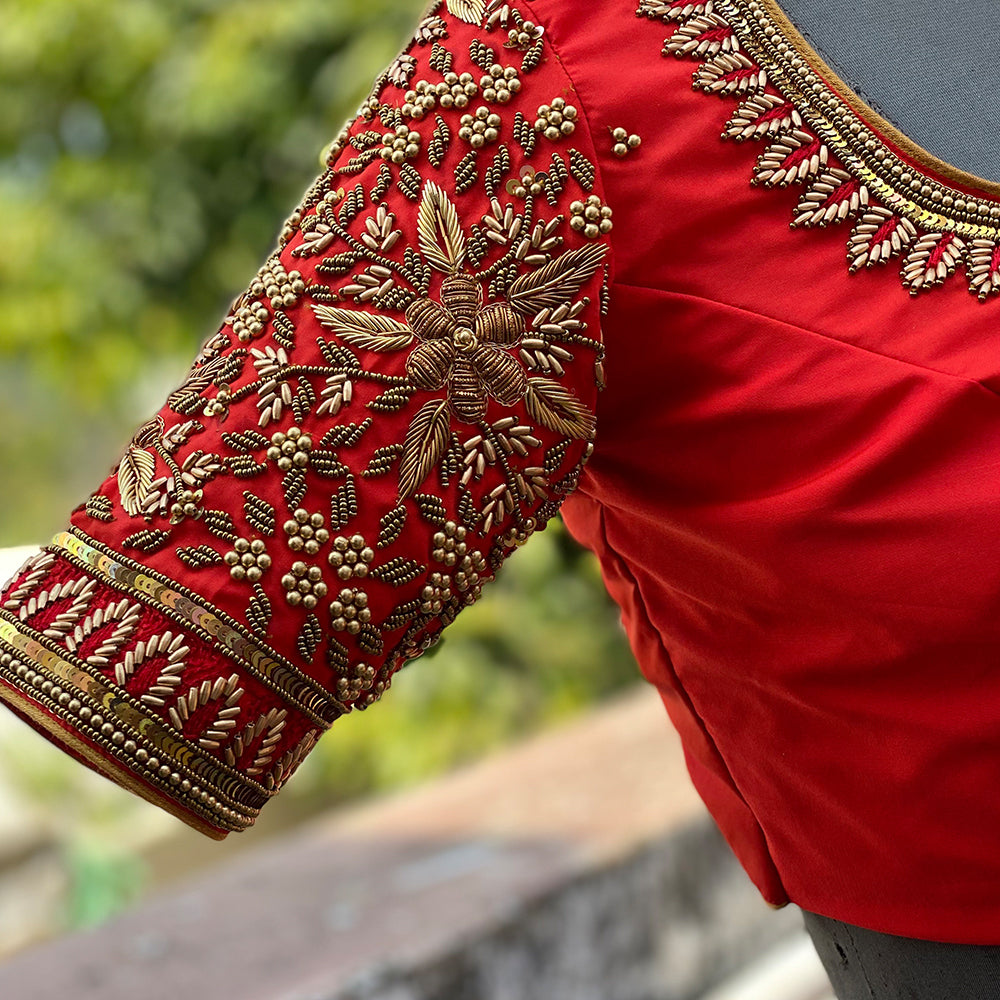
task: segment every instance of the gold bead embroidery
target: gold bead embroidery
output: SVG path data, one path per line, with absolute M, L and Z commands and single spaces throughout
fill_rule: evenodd
M 811 64 L 819 57 L 797 48 L 795 29 L 771 0 L 708 0 L 688 3 L 641 0 L 636 15 L 670 23 L 673 32 L 663 44 L 663 54 L 698 59 L 703 63 L 693 77 L 693 87 L 710 93 L 743 95 L 739 108 L 727 123 L 722 137 L 741 141 L 768 137 L 770 144 L 756 162 L 753 183 L 769 187 L 808 182 L 809 189 L 795 210 L 793 226 L 824 226 L 860 215 L 847 244 L 850 272 L 901 257 L 900 278 L 911 294 L 938 286 L 964 264 L 970 291 L 982 301 L 1000 291 L 1000 203 L 949 185 L 903 159 L 865 122 L 852 94 L 838 95 Z M 831 153 L 840 165 L 828 164 Z M 769 84 L 777 93 L 764 91 Z

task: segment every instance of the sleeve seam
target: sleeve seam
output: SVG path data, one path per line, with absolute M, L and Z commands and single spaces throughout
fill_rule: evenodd
M 607 196 L 609 189 L 604 180 L 604 170 L 600 162 L 600 158 L 595 131 L 591 123 L 591 119 L 581 93 L 561 54 L 549 29 L 548 24 L 544 24 L 545 32 L 545 37 L 555 59 L 577 97 L 580 113 L 586 124 L 587 133 L 594 151 L 595 168 L 599 179 L 601 189 Z M 616 272 L 616 255 L 613 237 L 609 234 L 607 240 L 608 252 L 608 293 L 615 284 Z M 526 5 L 533 6 L 532 0 L 526 0 Z

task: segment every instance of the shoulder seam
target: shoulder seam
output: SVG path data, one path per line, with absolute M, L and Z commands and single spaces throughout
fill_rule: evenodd
M 571 73 L 549 29 L 548 24 L 544 24 L 546 40 L 555 58 L 575 93 L 580 113 L 586 124 L 586 128 L 595 152 L 595 166 L 600 182 L 601 189 L 608 195 L 609 190 L 604 178 L 604 171 L 600 161 L 600 151 L 597 144 L 597 137 L 586 105 Z M 608 292 L 616 284 L 616 254 L 613 235 L 608 234 L 607 242 L 608 248 Z M 534 9 L 533 0 L 524 0 L 525 7 Z

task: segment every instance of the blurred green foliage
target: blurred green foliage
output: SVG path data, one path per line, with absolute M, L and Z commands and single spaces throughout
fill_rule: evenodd
M 9 488 L 0 492 L 0 545 L 37 542 L 61 527 L 70 509 L 102 479 L 132 431 L 183 377 L 190 359 L 273 246 L 281 224 L 319 169 L 318 154 L 366 96 L 376 75 L 404 45 L 425 3 L 413 0 L 0 0 L 0 423 L 0 469 Z M 578 549 L 557 521 L 513 557 L 485 598 L 450 626 L 442 650 L 403 669 L 373 711 L 338 721 L 269 810 L 306 811 L 429 776 L 573 712 L 640 678 L 592 557 Z M 154 808 L 103 781 L 101 795 L 76 763 L 19 730 L 0 741 L 0 768 L 67 838 L 72 887 L 66 918 L 75 925 L 101 919 L 132 898 L 142 865 L 122 884 L 123 857 L 93 849 L 93 843 L 122 843 L 142 812 Z
M 274 244 L 281 224 L 319 170 L 318 154 L 369 91 L 375 76 L 404 45 L 424 5 L 416 0 L 280 0 L 0 0 L 0 424 L 0 460 L 5 481 L 18 486 L 0 492 L 0 545 L 31 542 L 59 528 L 69 510 L 106 474 L 133 427 L 158 406 Z

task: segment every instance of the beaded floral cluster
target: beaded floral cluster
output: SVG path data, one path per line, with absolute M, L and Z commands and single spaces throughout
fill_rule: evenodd
M 544 31 L 507 3 L 432 2 L 406 48 L 376 80 L 371 93 L 324 154 L 326 168 L 286 224 L 277 246 L 161 412 L 137 431 L 112 479 L 90 499 L 77 524 L 136 521 L 122 547 L 183 578 L 230 577 L 227 594 L 245 590 L 244 628 L 266 643 L 298 621 L 294 650 L 302 663 L 332 672 L 331 689 L 342 710 L 365 707 L 381 696 L 398 664 L 426 649 L 461 608 L 473 602 L 508 554 L 555 513 L 591 451 L 596 422 L 586 396 L 602 384 L 598 318 L 607 301 L 607 239 L 613 216 L 600 194 L 581 115 L 562 83 L 539 92 L 531 77 L 547 59 Z M 375 502 L 386 504 L 374 528 L 361 517 Z

